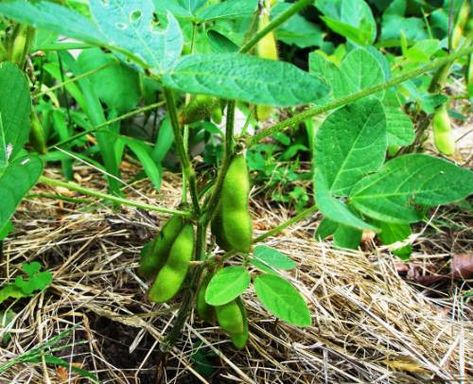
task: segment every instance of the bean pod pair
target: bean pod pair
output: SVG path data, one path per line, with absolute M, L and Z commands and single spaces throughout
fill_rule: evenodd
M 214 217 L 212 221 L 211 229 L 216 238 L 217 244 L 223 249 L 229 251 L 235 251 L 245 253 L 249 253 L 252 241 L 252 221 L 249 212 L 249 197 L 250 187 L 248 170 L 244 155 L 237 155 L 232 160 L 224 178 L 220 200 Z
M 140 264 L 139 273 L 141 276 L 149 278 L 155 276 L 155 279 L 148 293 L 149 299 L 154 302 L 161 303 L 165 302 L 173 298 L 179 291 L 187 275 L 189 267 L 189 263 L 192 259 L 194 251 L 194 231 L 191 223 L 185 223 L 181 217 L 173 216 L 166 224 L 155 240 L 144 247 Z

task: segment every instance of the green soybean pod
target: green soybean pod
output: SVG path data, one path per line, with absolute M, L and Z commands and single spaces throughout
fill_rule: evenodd
M 434 116 L 432 122 L 432 129 L 434 140 L 435 145 L 439 152 L 445 155 L 450 156 L 455 153 L 455 143 L 454 138 L 452 134 L 451 124 L 447 109 L 447 104 L 445 103 L 435 111 Z
M 148 243 L 142 250 L 138 274 L 144 278 L 150 278 L 156 275 L 167 259 L 172 245 L 183 227 L 184 221 L 182 217 L 178 215 L 173 215 L 166 223 L 160 232 L 151 243 Z
M 237 333 L 230 335 L 233 345 L 238 349 L 243 349 L 248 341 L 249 335 L 248 322 L 247 317 L 246 310 L 241 299 L 237 297 L 236 301 L 240 309 L 241 315 L 242 313 L 243 323 L 244 329 L 242 333 Z
M 228 241 L 226 240 L 223 228 L 223 223 L 221 203 L 218 203 L 214 216 L 211 222 L 211 233 L 216 237 L 216 242 L 222 250 L 228 251 L 232 249 L 232 248 Z
M 207 322 L 213 322 L 215 315 L 214 307 L 208 304 L 205 300 L 205 292 L 212 275 L 211 273 L 207 273 L 204 277 L 197 293 L 196 300 L 196 311 L 199 317 L 203 320 Z
M 239 305 L 236 299 L 230 302 L 221 306 L 216 306 L 215 309 L 217 320 L 221 328 L 231 336 L 232 335 L 241 334 L 245 332 L 245 321 Z
M 228 243 L 232 250 L 247 253 L 250 251 L 252 240 L 252 226 L 251 217 L 249 213 L 249 195 L 250 187 L 248 169 L 244 155 L 237 155 L 232 161 L 225 176 L 221 194 L 222 226 L 225 239 Z
M 159 303 L 165 302 L 173 298 L 179 291 L 186 277 L 189 267 L 189 263 L 192 259 L 194 250 L 194 232 L 191 224 L 186 224 L 181 231 L 175 240 L 171 248 L 167 261 L 158 273 L 154 282 L 149 290 L 148 295 L 151 301 Z

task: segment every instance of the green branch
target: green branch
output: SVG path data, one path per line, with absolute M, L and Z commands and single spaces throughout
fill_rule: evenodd
M 285 22 L 291 17 L 309 5 L 313 3 L 313 0 L 300 0 L 289 8 L 274 19 L 265 27 L 259 31 L 246 43 L 240 48 L 240 53 L 247 53 L 266 35 L 281 25 Z
M 153 205 L 130 200 L 111 195 L 98 191 L 93 190 L 83 187 L 78 184 L 71 182 L 66 182 L 49 178 L 45 176 L 41 176 L 38 183 L 40 183 L 54 187 L 60 187 L 83 194 L 125 205 L 134 207 L 145 210 L 158 212 L 168 214 L 173 214 L 185 216 L 190 216 L 190 213 L 178 210 L 155 206 Z
M 259 236 L 254 239 L 252 243 L 257 243 L 262 241 L 269 237 L 279 234 L 287 228 L 314 213 L 318 211 L 318 207 L 315 205 L 304 210 L 294 217 L 279 225 L 271 229 Z
M 463 56 L 468 55 L 473 53 L 473 47 L 469 47 L 452 54 L 447 57 L 438 59 L 431 63 L 397 76 L 386 82 L 369 87 L 357 92 L 340 98 L 321 106 L 308 109 L 288 119 L 284 120 L 273 126 L 263 130 L 254 136 L 247 138 L 247 146 L 249 147 L 256 144 L 263 139 L 276 133 L 284 130 L 289 127 L 296 125 L 309 118 L 322 114 L 351 103 L 363 98 L 374 94 L 400 84 L 406 81 L 419 76 L 425 73 L 445 65 Z

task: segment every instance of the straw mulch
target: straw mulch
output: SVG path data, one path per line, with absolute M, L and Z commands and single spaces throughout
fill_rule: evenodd
M 165 217 L 126 208 L 115 211 L 103 205 L 77 204 L 38 198 L 25 202 L 16 216 L 14 235 L 6 241 L 4 258 L 1 267 L 5 274 L 2 283 L 15 277 L 24 261 L 38 260 L 55 275 L 53 284 L 47 291 L 12 305 L 17 316 L 8 331 L 12 338 L 0 348 L 0 365 L 22 356 L 36 346 L 46 343 L 66 329 L 72 330 L 47 352 L 97 375 L 102 383 L 299 383 L 422 383 L 433 380 L 448 381 L 473 380 L 473 337 L 472 308 L 458 286 L 443 292 L 421 289 L 398 275 L 398 260 L 387 251 L 372 246 L 367 253 L 343 252 L 331 249 L 329 243 L 318 243 L 311 239 L 317 220 L 317 216 L 289 229 L 278 237 L 269 239 L 266 243 L 291 256 L 298 264 L 298 269 L 286 275 L 303 293 L 313 312 L 313 327 L 301 329 L 277 321 L 262 308 L 251 290 L 244 297 L 250 321 L 251 338 L 246 349 L 240 352 L 233 349 L 227 338 L 217 327 L 202 323 L 192 316 L 184 329 L 179 342 L 162 366 L 156 369 L 160 340 L 169 328 L 179 306 L 179 298 L 168 305 L 151 305 L 146 298 L 146 286 L 135 273 L 141 245 L 156 232 Z M 41 355 L 37 361 L 13 364 L 0 378 L 0 383 L 71 383 L 88 382 L 67 368 L 53 366 Z M 158 198 L 145 182 L 135 184 L 129 195 L 144 201 L 175 207 L 179 195 L 178 180 L 169 175 Z M 288 212 L 267 210 L 254 203 L 255 227 L 262 230 L 288 218 Z M 85 171 L 80 181 L 89 187 L 101 188 L 100 178 L 88 178 Z M 416 253 L 413 262 L 429 262 L 435 255 Z M 35 192 L 52 192 L 50 188 L 41 186 Z M 208 365 L 199 364 L 203 355 L 207 357 Z

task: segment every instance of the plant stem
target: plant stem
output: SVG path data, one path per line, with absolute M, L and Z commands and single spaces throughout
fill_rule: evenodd
M 189 184 L 189 190 L 191 197 L 195 216 L 199 216 L 200 212 L 200 207 L 197 188 L 195 172 L 191 164 L 184 142 L 179 122 L 176 105 L 173 93 L 173 91 L 164 87 L 163 91 L 169 115 L 174 134 L 174 138 L 181 162 L 183 175 L 185 176 Z
M 287 228 L 303 219 L 312 214 L 318 211 L 318 206 L 314 205 L 304 210 L 294 217 L 272 229 L 266 232 L 254 239 L 253 238 L 253 243 L 261 242 L 267 238 L 279 234 Z
M 281 25 L 294 15 L 304 8 L 313 3 L 313 0 L 299 0 L 284 12 L 280 14 L 277 18 L 273 19 L 268 25 L 259 31 L 247 42 L 240 48 L 240 53 L 246 53 L 250 51 L 264 36 L 272 31 Z
M 100 124 L 95 127 L 91 129 L 74 135 L 58 143 L 47 148 L 51 149 L 55 147 L 59 147 L 69 143 L 87 134 L 99 131 L 99 130 L 115 123 L 134 116 L 157 108 L 164 105 L 165 103 L 164 101 L 160 101 L 135 110 L 129 112 Z
M 473 47 L 468 47 L 452 54 L 447 57 L 438 59 L 431 63 L 397 76 L 386 82 L 369 87 L 362 90 L 335 100 L 324 105 L 308 109 L 302 112 L 273 126 L 263 130 L 254 136 L 247 138 L 247 146 L 249 147 L 256 144 L 261 140 L 278 132 L 282 131 L 287 128 L 298 124 L 306 119 L 322 114 L 356 101 L 363 98 L 397 85 L 430 71 L 443 66 L 455 60 L 460 57 L 473 53 Z
M 102 199 L 121 204 L 134 207 L 145 210 L 158 212 L 168 214 L 174 214 L 184 216 L 190 216 L 190 213 L 188 212 L 178 210 L 155 206 L 153 205 L 130 200 L 111 195 L 98 191 L 93 190 L 83 187 L 78 184 L 71 182 L 66 182 L 49 178 L 45 176 L 41 176 L 38 183 L 40 183 L 55 187 L 61 187 L 66 189 Z
M 35 99 L 43 96 L 47 94 L 65 86 L 68 84 L 73 83 L 87 77 L 100 71 L 110 66 L 115 63 L 108 63 L 103 65 L 83 73 L 77 76 L 70 78 L 59 83 L 51 87 L 44 91 L 42 91 L 34 95 L 33 94 L 33 99 Z

